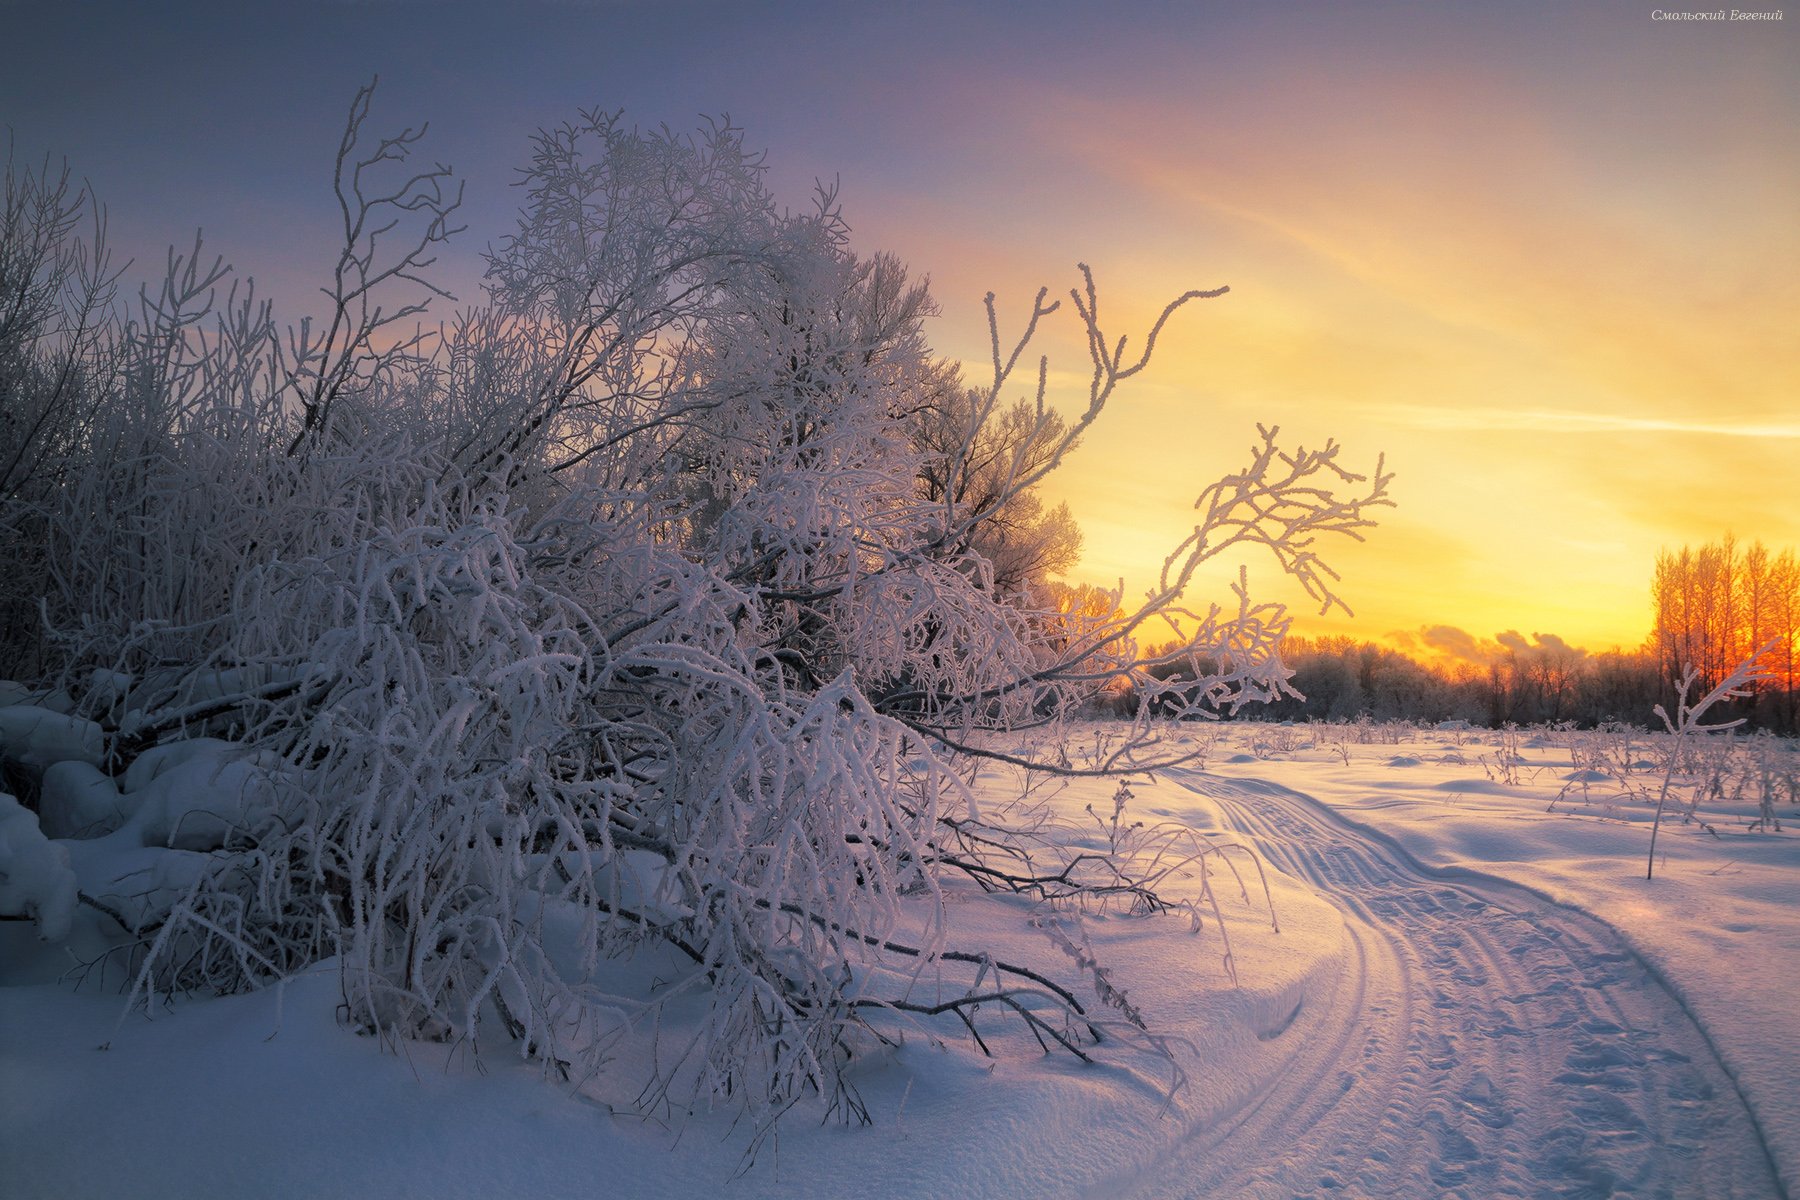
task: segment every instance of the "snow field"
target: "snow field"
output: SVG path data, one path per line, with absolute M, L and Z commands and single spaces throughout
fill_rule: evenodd
M 1166 822 L 1259 848 L 1280 932 L 1274 931 L 1250 860 L 1238 858 L 1250 901 L 1214 866 L 1222 929 L 1207 905 L 1196 933 L 1186 915 L 1040 909 L 960 883 L 947 891 L 950 938 L 1067 980 L 1070 947 L 1091 948 L 1112 985 L 1173 1054 L 1164 1060 L 1089 986 L 1080 998 L 1112 1034 L 1090 1064 L 1042 1051 L 1019 1022 L 975 1014 L 993 1057 L 983 1057 L 950 1016 L 882 1015 L 848 1076 L 873 1124 L 847 1126 L 810 1101 L 763 1129 L 727 1110 L 633 1114 L 629 1087 L 700 1018 L 700 1003 L 668 1005 L 660 1029 L 631 1028 L 614 1042 L 608 1079 L 558 1081 L 508 1043 L 373 1042 L 341 1023 L 338 962 L 320 962 L 278 988 L 218 999 L 187 998 L 121 1019 L 122 969 L 105 964 L 70 982 L 109 945 L 108 917 L 82 905 L 65 944 L 45 945 L 29 920 L 0 922 L 0 1174 L 20 1196 L 590 1196 L 598 1185 L 619 1196 L 1051 1196 L 1652 1194 L 1765 1195 L 1794 1188 L 1797 1137 L 1789 1103 L 1800 1069 L 1789 1034 L 1800 851 L 1790 804 L 1776 805 L 1783 832 L 1752 828 L 1763 807 L 1729 788 L 1674 816 L 1661 837 L 1656 880 L 1642 879 L 1649 832 L 1641 790 L 1580 776 L 1595 749 L 1577 733 L 1279 727 L 1244 723 L 1173 728 L 1171 746 L 1206 749 L 1206 763 L 1131 780 L 1125 821 Z M 198 814 L 238 812 L 255 779 L 224 743 L 197 742 L 144 758 L 120 781 L 60 763 L 45 768 L 47 813 L 96 813 L 111 832 L 69 841 L 0 825 L 15 863 L 62 855 L 86 892 L 111 882 L 110 904 L 166 905 L 191 851 L 168 845 Z M 1087 847 L 1104 842 L 1117 782 L 1077 778 L 1033 793 Z M 911 976 L 904 994 L 922 1004 L 966 991 L 973 968 L 937 962 Z M 643 953 L 613 970 L 620 991 L 651 987 L 668 964 Z M 984 807 L 996 808 L 1018 790 L 1010 771 L 993 768 L 976 781 Z M 1656 743 L 1638 734 L 1625 773 L 1656 774 Z M 1784 1182 L 1768 1178 L 1761 1137 Z M 1192 875 L 1170 890 L 1198 895 Z
M 1390 729 L 1377 740 L 1348 742 L 1344 727 L 1274 727 L 1231 724 L 1209 769 L 1219 777 L 1270 784 L 1301 792 L 1440 879 L 1501 879 L 1609 925 L 1695 1019 L 1754 1113 L 1789 1194 L 1800 1179 L 1800 1115 L 1791 1100 L 1800 1084 L 1800 1045 L 1793 1036 L 1800 953 L 1800 820 L 1791 791 L 1774 807 L 1783 830 L 1761 830 L 1759 798 L 1728 786 L 1712 793 L 1706 760 L 1675 777 L 1683 808 L 1698 788 L 1703 796 L 1692 814 L 1665 815 L 1654 880 L 1644 879 L 1651 821 L 1667 740 L 1639 732 Z M 1749 767 L 1762 739 L 1714 739 L 1711 753 L 1732 753 L 1739 771 Z M 1789 779 L 1800 767 L 1800 750 L 1774 742 Z M 1258 756 L 1246 748 L 1279 740 L 1290 748 Z M 1610 756 L 1607 774 L 1579 765 Z
M 1137 917 L 1122 913 L 1054 914 L 1071 936 L 1086 939 L 1130 1003 L 1168 1043 L 1189 1084 L 1169 1097 L 1170 1063 L 1109 1038 L 1090 1065 L 1043 1052 L 1016 1022 L 977 1018 L 994 1058 L 983 1058 L 948 1019 L 895 1014 L 880 1025 L 896 1046 L 872 1046 L 851 1077 L 874 1124 L 848 1127 L 818 1111 L 792 1111 L 766 1139 L 729 1111 L 628 1116 L 629 1095 L 548 1081 L 512 1047 L 408 1042 L 382 1048 L 339 1025 L 336 962 L 319 963 L 278 989 L 218 999 L 187 999 L 120 1022 L 119 996 L 55 983 L 70 953 L 36 945 L 23 923 L 0 925 L 7 987 L 0 988 L 0 1172 L 32 1196 L 396 1196 L 591 1195 L 598 1181 L 618 1196 L 691 1196 L 726 1186 L 732 1196 L 987 1196 L 1103 1194 L 1114 1182 L 1143 1174 L 1187 1132 L 1244 1106 L 1287 1069 L 1298 1048 L 1297 1018 L 1326 1010 L 1344 970 L 1344 926 L 1337 911 L 1277 871 L 1267 875 L 1281 932 L 1275 933 L 1253 870 L 1250 899 L 1219 889 L 1240 985 L 1232 985 L 1223 962 L 1224 939 L 1209 917 L 1196 934 L 1184 916 Z M 966 886 L 950 891 L 951 938 L 1068 978 L 1064 952 L 1031 923 L 1031 907 Z M 1217 831 L 1221 814 L 1208 799 L 1161 781 L 1138 784 L 1131 810 Z M 1114 783 L 1082 779 L 1058 789 L 1049 803 L 1070 816 L 1109 807 Z M 967 970 L 941 963 L 915 978 L 914 998 L 961 993 Z M 616 1047 L 621 1060 L 652 1054 L 658 1045 L 643 1031 Z M 1117 1014 L 1084 993 L 1092 1015 L 1122 1027 Z M 656 968 L 641 961 L 621 967 L 621 976 Z M 661 1030 L 665 1051 L 683 1031 Z

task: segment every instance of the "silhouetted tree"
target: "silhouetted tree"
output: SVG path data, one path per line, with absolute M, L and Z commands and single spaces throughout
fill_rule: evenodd
M 1758 647 L 1773 641 L 1768 675 L 1751 680 L 1741 691 L 1721 702 L 1728 711 L 1789 732 L 1795 730 L 1796 646 L 1800 633 L 1795 611 L 1800 609 L 1800 572 L 1791 547 L 1772 554 L 1759 540 L 1743 549 L 1729 533 L 1719 542 L 1659 554 L 1651 584 L 1655 621 L 1652 638 L 1668 697 L 1690 665 L 1698 672 L 1693 687 L 1709 690 Z

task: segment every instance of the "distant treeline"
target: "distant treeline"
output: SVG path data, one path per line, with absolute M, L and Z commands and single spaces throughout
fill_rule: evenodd
M 1431 722 L 1459 719 L 1483 725 L 1573 722 L 1584 727 L 1613 721 L 1643 726 L 1660 724 L 1652 714 L 1659 703 L 1673 713 L 1676 685 L 1689 663 L 1700 673 L 1689 698 L 1695 701 L 1755 651 L 1769 645 L 1761 661 L 1769 676 L 1752 685 L 1751 696 L 1715 707 L 1710 718 L 1745 718 L 1747 726 L 1795 736 L 1800 726 L 1800 565 L 1792 548 L 1771 553 L 1760 541 L 1741 548 L 1729 535 L 1720 542 L 1662 553 L 1657 562 L 1651 588 L 1653 627 L 1641 648 L 1593 653 L 1546 635 L 1531 642 L 1515 634 L 1503 634 L 1476 658 L 1419 660 L 1397 649 L 1340 636 L 1286 639 L 1283 654 L 1302 699 L 1286 698 L 1244 711 L 1258 719 L 1350 721 L 1365 715 L 1374 719 Z
M 1585 726 L 1614 720 L 1641 725 L 1653 720 L 1652 709 L 1662 698 L 1663 685 L 1654 656 L 1641 652 L 1588 653 L 1563 645 L 1508 648 L 1489 662 L 1424 663 L 1392 648 L 1342 637 L 1293 638 L 1286 644 L 1285 659 L 1294 673 L 1292 684 L 1305 698 L 1286 698 L 1254 708 L 1255 718 L 1279 720 L 1351 721 L 1365 715 L 1374 719 L 1431 722 L 1458 719 L 1487 726 L 1572 721 Z
M 1512 648 L 1488 662 L 1424 663 L 1390 647 L 1343 637 L 1292 638 L 1284 654 L 1303 699 L 1287 698 L 1245 709 L 1243 715 L 1264 720 L 1351 721 L 1365 715 L 1374 719 L 1425 722 L 1460 720 L 1485 726 L 1570 722 L 1586 728 L 1612 721 L 1641 726 L 1656 725 L 1655 705 L 1671 706 L 1674 687 L 1649 649 L 1592 654 L 1568 646 Z M 1794 734 L 1795 693 L 1779 687 L 1765 687 L 1753 699 L 1725 704 L 1710 714 L 1724 718 L 1746 717 L 1750 726 Z

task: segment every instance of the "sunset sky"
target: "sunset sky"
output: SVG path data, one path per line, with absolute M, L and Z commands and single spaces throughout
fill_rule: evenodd
M 681 128 L 725 112 L 768 152 L 774 190 L 798 207 L 816 178 L 835 179 L 859 249 L 893 251 L 931 280 L 942 310 L 931 339 L 979 376 L 988 356 L 981 296 L 991 289 L 1015 328 L 1041 284 L 1066 294 L 1081 260 L 1094 267 L 1110 332 L 1139 335 L 1167 299 L 1190 287 L 1231 286 L 1229 296 L 1189 306 L 1170 328 L 1153 369 L 1125 393 L 1054 484 L 1087 533 L 1079 578 L 1138 589 L 1187 529 L 1198 490 L 1244 458 L 1260 420 L 1311 446 L 1336 437 L 1354 466 L 1386 453 L 1398 504 L 1367 542 L 1331 554 L 1358 617 L 1299 625 L 1375 639 L 1449 625 L 1484 640 L 1504 630 L 1551 634 L 1597 649 L 1638 643 L 1647 629 L 1649 572 L 1658 549 L 1722 536 L 1800 546 L 1800 7 L 1776 21 L 1666 21 L 1656 4 L 1000 4 L 362 3 L 266 6 L 0 1 L 0 114 L 22 159 L 64 155 L 110 205 L 114 243 L 146 277 L 193 231 L 295 311 L 333 258 L 330 166 L 355 87 L 379 73 L 375 128 L 432 122 L 426 152 L 467 179 L 466 233 L 442 269 L 460 298 L 475 298 L 481 248 L 507 231 L 531 131 L 593 105 Z M 1046 343 L 1067 410 L 1081 403 L 1087 364 L 1071 321 Z M 1252 559 L 1269 595 L 1303 601 Z

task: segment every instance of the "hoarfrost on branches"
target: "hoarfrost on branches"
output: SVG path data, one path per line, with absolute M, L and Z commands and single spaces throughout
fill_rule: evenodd
M 951 878 L 1060 905 L 1217 913 L 1211 882 L 1238 870 L 1210 840 L 1110 819 L 1104 850 L 1072 852 L 1027 802 L 978 811 L 962 776 L 979 759 L 1053 773 L 1124 773 L 1167 765 L 1150 713 L 1211 713 L 1289 690 L 1278 648 L 1289 618 L 1239 585 L 1230 604 L 1189 608 L 1185 595 L 1203 563 L 1260 546 L 1327 608 L 1341 603 L 1319 539 L 1362 534 L 1389 478 L 1347 471 L 1335 446 L 1289 450 L 1260 428 L 1242 469 L 1202 490 L 1195 524 L 1143 601 L 1052 586 L 1045 573 L 1072 553 L 1066 513 L 1045 510 L 1035 491 L 1150 358 L 1180 310 L 1225 289 L 1177 297 L 1135 345 L 1102 327 L 1098 286 L 1086 265 L 1067 301 L 1091 353 L 1086 405 L 1067 421 L 1049 403 L 1046 362 L 1020 399 L 1015 378 L 1042 324 L 1062 308 L 1043 290 L 1014 334 L 991 295 L 992 375 L 973 386 L 925 344 L 930 294 L 891 256 L 858 257 L 830 188 L 797 213 L 778 208 L 739 130 L 720 122 L 685 136 L 593 112 L 537 138 L 517 231 L 488 253 L 488 303 L 397 342 L 388 328 L 439 293 L 424 274 L 456 211 L 447 170 L 408 167 L 419 134 L 366 142 L 367 91 L 354 104 L 335 176 L 346 241 L 327 288 L 331 319 L 280 335 L 271 312 L 196 243 L 131 313 L 5 341 L 7 378 L 69 436 L 24 443 L 0 493 L 0 526 L 37 556 L 45 587 L 5 610 L 6 667 L 79 695 L 79 713 L 0 709 L 5 730 L 31 719 L 21 770 L 54 725 L 103 778 L 63 770 L 50 784 L 87 904 L 115 923 L 137 1001 L 182 988 L 247 988 L 336 955 L 350 1019 L 382 1037 L 498 1038 L 571 1079 L 604 1078 L 621 1037 L 665 1030 L 639 1105 L 674 1110 L 728 1099 L 767 1116 L 816 1091 L 846 1115 L 863 1115 L 841 1068 L 893 1018 L 958 1021 L 977 1045 L 997 1013 L 1080 1057 L 1110 1035 L 1166 1053 L 1070 924 L 1045 923 L 1114 1017 L 1086 1010 L 1073 984 L 954 943 L 942 899 Z M 1057 730 L 1086 704 L 1135 689 L 1141 717 L 1106 751 L 1072 763 Z M 89 281 L 62 310 L 110 312 L 110 275 L 66 269 L 61 283 Z M 912 982 L 950 963 L 966 970 L 966 990 L 920 1000 Z M 61 884 L 13 881 L 53 936 Z M 657 988 L 626 987 L 618 966 L 652 962 Z M 1202 892 L 1181 900 L 1165 886 L 1198 863 Z M 35 828 L 12 843 L 46 879 Z M 661 1023 L 681 1004 L 699 1004 L 698 1021 Z M 73 237 L 65 194 L 50 234 Z

